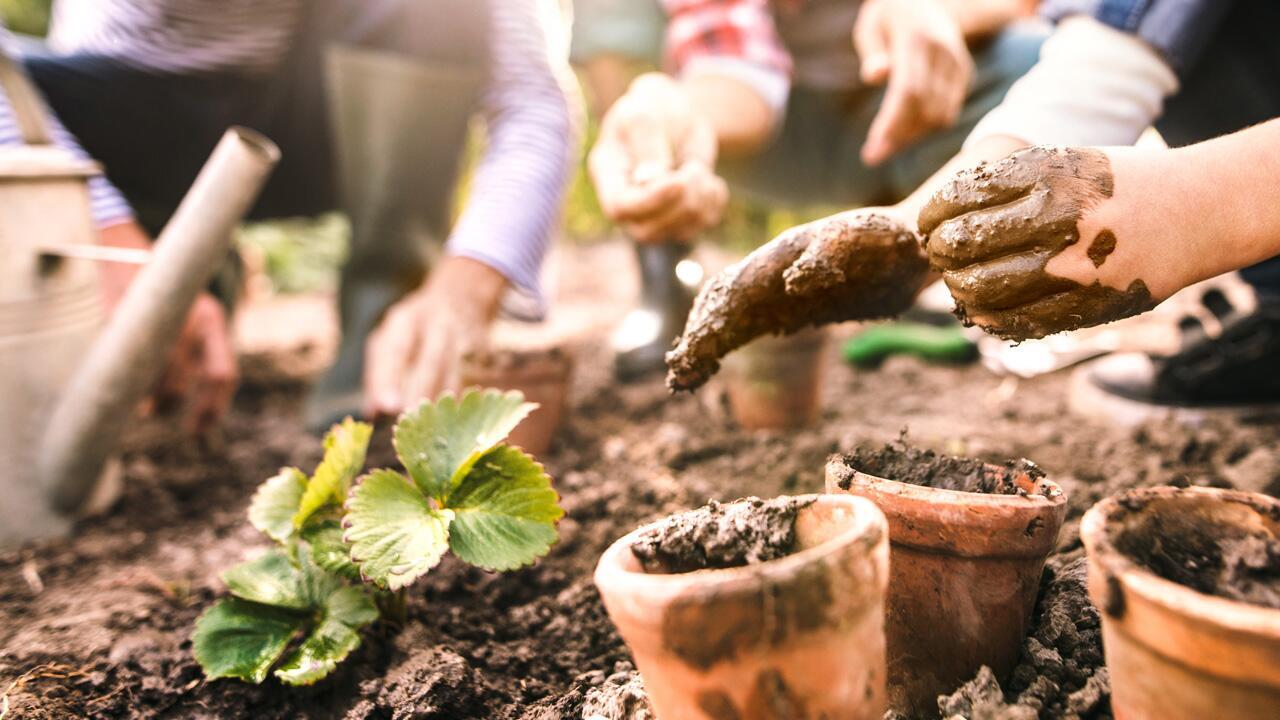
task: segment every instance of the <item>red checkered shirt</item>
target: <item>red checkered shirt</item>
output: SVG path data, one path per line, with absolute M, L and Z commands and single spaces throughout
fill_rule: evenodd
M 679 71 L 698 58 L 729 58 L 748 62 L 761 69 L 789 76 L 792 64 L 791 59 L 778 34 L 769 0 L 662 0 L 669 18 L 666 37 L 667 60 L 673 70 Z

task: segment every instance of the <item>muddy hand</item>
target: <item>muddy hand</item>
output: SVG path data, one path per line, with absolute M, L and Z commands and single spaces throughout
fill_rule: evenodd
M 1055 272 L 1059 268 L 1077 264 L 1073 255 L 1082 254 L 1094 268 L 1100 268 L 1117 248 L 1117 237 L 1110 229 L 1088 227 L 1085 246 L 1078 245 L 1090 213 L 1114 194 L 1114 181 L 1109 156 L 1100 150 L 1037 147 L 1021 151 L 997 162 L 962 171 L 940 188 L 920 211 L 920 230 L 928 235 L 928 257 L 933 268 L 940 271 L 955 300 L 958 317 L 1007 339 L 1021 340 L 1108 322 L 1149 310 L 1156 303 L 1141 275 L 1101 280 L 1105 273 Z
M 672 391 L 697 389 L 719 369 L 720 359 L 731 351 L 764 334 L 790 334 L 809 326 L 895 315 L 909 306 L 927 274 L 927 264 L 919 236 L 889 210 L 859 210 L 842 213 L 788 230 L 716 276 L 701 289 L 677 347 L 667 354 L 668 386 Z

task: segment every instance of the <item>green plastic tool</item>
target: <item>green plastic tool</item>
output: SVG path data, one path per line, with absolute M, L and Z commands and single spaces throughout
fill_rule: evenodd
M 970 362 L 977 357 L 977 345 L 966 337 L 962 328 L 957 325 L 944 327 L 914 322 L 896 322 L 869 327 L 845 342 L 841 350 L 844 360 L 858 367 L 876 367 L 891 355 L 906 354 L 917 356 L 928 361 L 954 364 Z

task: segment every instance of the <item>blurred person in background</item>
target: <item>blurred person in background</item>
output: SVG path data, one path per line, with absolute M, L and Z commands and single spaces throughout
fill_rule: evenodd
M 120 245 L 145 245 L 164 223 L 227 126 L 243 123 L 275 139 L 284 157 L 250 217 L 303 216 L 340 207 L 351 217 L 353 233 L 350 255 L 342 271 L 339 301 L 343 336 L 334 365 L 315 388 L 306 408 L 306 423 L 317 430 L 347 414 L 389 415 L 456 385 L 460 357 L 483 345 L 498 310 L 533 320 L 545 311 L 539 268 L 556 226 L 574 144 L 573 105 L 567 83 L 567 44 L 558 0 L 55 0 L 48 47 L 27 52 L 23 62 L 54 110 L 128 200 L 139 222 L 107 240 Z M 450 215 L 470 122 L 477 115 L 485 122 L 485 142 L 465 208 L 455 224 Z M 181 384 L 204 388 L 210 371 L 229 359 L 229 340 L 191 363 Z M 216 288 L 225 305 L 211 307 L 205 331 L 226 334 L 234 281 Z M 227 388 L 204 422 L 205 426 L 224 410 L 232 392 Z
M 696 234 L 720 221 L 730 188 L 770 203 L 861 205 L 899 200 L 951 157 L 979 118 L 998 104 L 1011 83 L 1035 63 L 1042 37 L 1040 30 L 1012 23 L 1035 8 L 1030 0 L 666 0 L 666 73 L 641 74 L 606 114 L 588 164 L 605 214 L 622 225 L 637 243 L 666 246 L 666 267 L 641 273 L 646 286 L 640 308 L 626 319 L 615 339 L 618 375 L 630 378 L 662 367 L 664 353 L 682 329 L 692 290 L 674 277 Z

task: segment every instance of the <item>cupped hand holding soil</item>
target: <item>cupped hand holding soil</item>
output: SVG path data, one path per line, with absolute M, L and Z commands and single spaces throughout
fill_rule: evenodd
M 941 273 L 956 302 L 956 313 L 964 320 L 1002 337 L 1018 340 L 1042 337 L 1053 333 L 1105 323 L 1144 312 L 1174 290 L 1163 279 L 1167 258 L 1148 257 L 1137 245 L 1141 244 L 1105 220 L 1114 218 L 1116 208 L 1106 209 L 1107 204 L 1129 204 L 1142 190 L 1127 181 L 1118 196 L 1111 150 L 1034 147 L 959 173 L 934 193 L 919 215 L 920 230 L 928 235 L 929 264 Z M 1152 170 L 1145 161 L 1136 167 Z
M 929 272 L 920 237 L 889 208 L 845 212 L 790 229 L 723 271 L 701 289 L 677 347 L 667 354 L 668 386 L 672 391 L 697 389 L 719 369 L 721 357 L 765 334 L 791 334 L 809 326 L 893 316 L 908 308 Z

